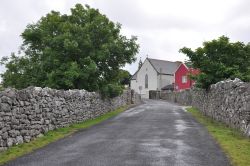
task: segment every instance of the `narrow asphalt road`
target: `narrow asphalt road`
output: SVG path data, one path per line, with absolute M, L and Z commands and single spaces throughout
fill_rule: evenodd
M 202 125 L 198 123 L 187 113 L 178 106 L 162 101 L 146 100 L 145 104 L 132 108 L 109 120 L 85 130 L 76 133 L 68 137 L 51 144 L 41 149 L 12 161 L 7 164 L 9 166 L 125 166 L 129 165 L 138 166 L 226 166 L 230 165 L 228 160 L 224 154 Z

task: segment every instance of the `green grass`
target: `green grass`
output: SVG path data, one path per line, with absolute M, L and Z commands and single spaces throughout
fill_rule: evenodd
M 203 115 L 202 114 L 201 112 L 194 108 L 188 108 L 187 111 L 191 113 L 200 123 L 204 125 L 219 144 L 226 154 L 227 154 L 231 161 L 232 165 L 239 166 L 250 166 L 250 139 L 245 137 L 239 132 L 226 126 L 226 125 L 219 122 L 217 122 L 210 118 Z
M 85 129 L 101 122 L 117 115 L 127 109 L 127 105 L 114 111 L 110 112 L 107 113 L 94 119 L 89 120 L 79 123 L 70 125 L 69 127 L 59 128 L 55 130 L 45 133 L 43 137 L 37 138 L 28 143 L 26 143 L 18 145 L 11 147 L 5 151 L 1 152 L 0 155 L 0 165 L 6 163 L 6 162 L 14 159 L 23 155 L 31 152 L 48 144 L 58 140 L 72 134 L 73 133 L 81 129 Z

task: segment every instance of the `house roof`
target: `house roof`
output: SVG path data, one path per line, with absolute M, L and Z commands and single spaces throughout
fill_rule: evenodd
M 176 73 L 179 69 L 181 66 L 184 66 L 188 71 L 189 69 L 185 63 L 180 63 L 175 72 Z
M 179 66 L 182 62 L 174 62 L 162 60 L 147 58 L 150 63 L 156 71 L 157 73 L 162 74 L 170 75 L 174 75 L 175 72 Z M 131 80 L 136 80 L 137 78 L 137 74 L 139 70 L 138 69 L 132 77 Z
M 131 80 L 136 80 L 137 78 L 138 69 L 132 77 Z
M 167 85 L 160 89 L 163 90 L 174 90 L 174 84 L 170 84 L 168 85 Z
M 187 69 L 190 74 L 195 75 L 199 74 L 200 72 L 200 70 L 198 69 L 193 68 L 189 67 L 184 63 L 181 63 L 178 67 L 175 72 L 177 72 L 177 69 L 178 71 L 180 67 L 183 66 Z
M 182 62 L 174 62 L 162 60 L 153 59 L 149 58 L 147 58 L 151 64 L 155 69 L 158 73 L 163 74 L 170 75 L 174 75 L 175 72 L 181 63 Z

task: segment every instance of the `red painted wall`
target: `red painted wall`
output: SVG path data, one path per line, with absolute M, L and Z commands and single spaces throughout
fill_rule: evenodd
M 190 68 L 189 69 L 183 64 L 181 64 L 175 73 L 175 90 L 177 90 L 190 89 L 194 83 L 194 81 L 189 79 L 188 76 L 190 74 L 196 75 L 199 74 L 199 70 Z M 182 83 L 182 76 L 187 76 L 187 81 L 186 83 Z

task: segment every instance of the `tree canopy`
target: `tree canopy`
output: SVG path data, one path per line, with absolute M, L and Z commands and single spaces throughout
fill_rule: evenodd
M 229 37 L 222 36 L 215 40 L 209 41 L 203 43 L 203 47 L 200 47 L 193 51 L 191 48 L 184 47 L 179 51 L 187 55 L 190 61 L 194 68 L 199 68 L 202 73 L 192 78 L 197 79 L 197 86 L 203 88 L 208 89 L 210 85 L 222 80 L 228 79 L 229 78 L 233 79 L 238 78 L 244 81 L 250 81 L 250 44 L 245 44 L 242 42 L 230 42 Z
M 85 89 L 91 91 L 96 91 L 107 88 L 104 86 L 115 87 L 120 86 L 118 76 L 121 68 L 127 63 L 131 63 L 135 61 L 135 56 L 139 48 L 136 37 L 128 38 L 120 34 L 121 26 L 119 23 L 114 23 L 96 9 L 91 8 L 87 5 L 76 4 L 71 10 L 71 14 L 68 15 L 53 11 L 49 13 L 34 24 L 29 24 L 21 35 L 23 42 L 21 49 L 23 56 L 17 56 L 13 53 L 9 58 L 5 58 L 1 61 L 6 67 L 6 72 L 2 73 L 3 85 L 6 87 L 11 86 L 19 89 L 31 86 L 49 87 L 59 89 Z

